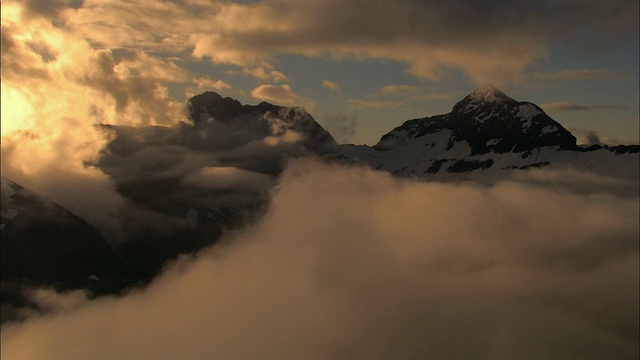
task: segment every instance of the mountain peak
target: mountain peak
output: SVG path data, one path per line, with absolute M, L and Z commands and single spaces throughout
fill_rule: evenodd
M 501 91 L 492 85 L 487 83 L 482 85 L 474 90 L 468 97 L 474 100 L 482 102 L 494 102 L 502 100 L 510 100 L 511 98 Z
M 459 114 L 474 113 L 482 112 L 494 107 L 497 106 L 501 107 L 515 105 L 519 103 L 491 84 L 484 84 L 476 89 L 453 106 L 453 113 Z
M 470 148 L 472 154 L 516 152 L 528 153 L 537 148 L 544 147 L 557 147 L 563 149 L 576 149 L 576 138 L 558 123 L 545 114 L 539 107 L 531 103 L 516 101 L 491 85 L 487 84 L 478 88 L 454 105 L 450 113 L 408 121 L 382 137 L 376 149 L 387 150 L 409 141 L 429 135 L 443 133 L 447 139 L 446 150 L 451 149 L 456 142 L 465 142 Z

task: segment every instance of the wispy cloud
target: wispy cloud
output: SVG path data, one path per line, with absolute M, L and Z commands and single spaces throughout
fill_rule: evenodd
M 387 95 L 410 96 L 415 95 L 419 93 L 419 89 L 417 86 L 407 85 L 386 85 L 380 89 L 380 94 Z
M 577 103 L 566 101 L 559 101 L 561 102 L 556 102 L 541 104 L 540 107 L 547 111 L 590 111 L 595 109 L 614 110 L 622 110 L 626 108 L 624 105 L 614 104 L 594 105 L 583 103 Z
M 400 107 L 406 104 L 402 102 L 386 101 L 372 101 L 356 99 L 349 99 L 348 102 L 350 108 L 354 109 L 377 108 L 395 108 Z
M 613 79 L 620 79 L 626 77 L 626 74 L 611 70 L 593 69 L 577 69 L 575 70 L 567 70 L 551 72 L 535 72 L 529 75 L 534 79 L 545 81 L 567 81 L 590 80 Z
M 387 85 L 382 87 L 374 96 L 381 95 L 399 97 L 403 97 L 409 101 L 441 100 L 449 99 L 453 98 L 453 94 L 447 93 L 431 93 L 425 94 L 421 91 L 420 87 L 411 85 L 401 84 L 403 85 Z
M 336 83 L 332 81 L 328 80 L 323 80 L 322 82 L 322 86 L 332 91 L 339 91 L 341 90 L 340 86 Z

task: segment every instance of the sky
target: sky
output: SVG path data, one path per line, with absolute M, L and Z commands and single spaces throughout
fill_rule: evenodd
M 479 85 L 490 82 L 515 99 L 535 102 L 583 141 L 595 133 L 605 143 L 638 143 L 639 107 L 638 2 L 630 0 L 600 2 L 581 0 L 545 1 L 487 1 L 463 0 L 446 2 L 422 0 L 380 1 L 294 0 L 236 1 L 196 0 L 154 1 L 9 0 L 2 3 L 2 136 L 20 129 L 53 130 L 97 123 L 130 124 L 174 124 L 184 119 L 184 102 L 191 96 L 210 89 L 252 105 L 264 101 L 289 106 L 303 106 L 322 125 L 331 129 L 338 141 L 374 145 L 383 134 L 406 120 L 448 112 L 455 103 Z

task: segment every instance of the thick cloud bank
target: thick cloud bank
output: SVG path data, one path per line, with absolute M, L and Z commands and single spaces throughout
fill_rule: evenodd
M 195 257 L 180 260 L 147 288 L 120 298 L 105 298 L 81 302 L 77 297 L 38 293 L 38 299 L 59 312 L 2 327 L 2 357 L 9 359 L 463 359 L 634 359 L 638 357 L 638 197 L 623 197 L 604 191 L 577 192 L 541 184 L 533 177 L 507 180 L 488 186 L 471 183 L 429 183 L 395 179 L 384 172 L 322 164 L 306 160 L 290 164 L 273 194 L 270 210 L 260 223 Z

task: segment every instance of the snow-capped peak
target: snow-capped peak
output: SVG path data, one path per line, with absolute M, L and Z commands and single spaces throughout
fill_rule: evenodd
M 483 84 L 472 92 L 469 96 L 473 100 L 484 102 L 494 102 L 498 101 L 502 99 L 508 98 L 504 93 L 492 85 L 490 84 Z

